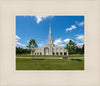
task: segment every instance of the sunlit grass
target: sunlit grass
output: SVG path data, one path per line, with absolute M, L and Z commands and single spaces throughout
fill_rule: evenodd
M 62 55 L 32 55 L 26 54 L 18 55 L 17 53 L 16 57 L 66 57 Z M 67 56 L 69 57 L 84 57 L 84 55 L 82 54 L 74 54 L 72 55 Z
M 34 60 L 31 58 L 16 58 L 16 70 L 84 70 L 84 58 L 78 59 L 69 59 L 71 60 L 65 59 L 47 59 L 43 58 L 39 59 L 41 58 L 35 59 Z

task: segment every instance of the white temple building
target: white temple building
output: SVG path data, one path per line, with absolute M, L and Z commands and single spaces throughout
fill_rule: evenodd
M 35 48 L 35 52 L 32 54 L 37 55 L 68 55 L 68 53 L 67 48 L 66 50 L 64 46 L 55 46 L 53 43 L 53 41 L 51 37 L 51 26 L 50 24 L 49 33 L 49 39 L 47 41 L 46 45 L 42 46 L 44 47 Z

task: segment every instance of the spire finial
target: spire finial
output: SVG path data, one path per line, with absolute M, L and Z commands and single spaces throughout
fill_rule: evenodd
M 49 32 L 50 34 L 51 32 L 51 25 L 50 23 Z
M 51 41 L 51 25 L 50 23 L 49 32 L 49 38 Z

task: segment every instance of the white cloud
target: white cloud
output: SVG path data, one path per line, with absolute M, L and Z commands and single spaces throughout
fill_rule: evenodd
M 25 47 L 27 45 L 17 42 L 16 41 L 16 46 L 19 47 Z
M 55 40 L 54 43 L 56 45 L 61 45 L 62 43 L 62 42 L 61 38 L 59 38 Z
M 84 25 L 84 21 L 81 22 L 77 25 L 82 26 Z
M 61 44 L 58 46 L 66 46 L 66 44 Z
M 78 41 L 74 42 L 77 44 L 80 42 Z
M 16 35 L 16 46 L 19 47 L 25 47 L 26 45 L 19 42 L 18 42 L 21 38 L 20 37 Z
M 68 43 L 70 39 L 66 39 L 62 41 L 66 42 L 64 43 Z
M 29 40 L 27 40 L 27 43 L 29 43 Z
M 40 47 L 42 47 L 44 45 L 44 41 L 42 41 L 37 45 Z
M 79 35 L 75 38 L 82 41 L 83 43 L 84 41 L 84 35 Z
M 77 43 L 76 47 L 77 45 L 79 48 L 83 48 L 82 47 L 84 43 Z
M 16 41 L 20 40 L 21 38 L 20 37 L 16 35 Z
M 70 31 L 77 28 L 76 27 L 75 25 L 71 25 L 71 27 L 66 29 L 66 31 Z
M 39 47 L 42 47 L 44 45 L 42 44 L 38 44 Z
M 42 21 L 48 19 L 46 18 L 50 17 L 50 19 L 54 16 L 34 16 L 36 17 L 36 21 L 38 24 Z
M 79 21 L 75 21 L 75 25 L 76 24 L 79 26 L 83 26 L 84 25 L 84 21 L 78 22 Z

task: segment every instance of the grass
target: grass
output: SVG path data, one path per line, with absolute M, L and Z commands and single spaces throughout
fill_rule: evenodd
M 17 53 L 16 57 L 34 57 L 32 56 L 37 57 L 63 57 L 63 55 L 30 55 L 26 54 L 18 55 Z M 69 55 L 69 57 L 84 57 L 84 55 L 82 54 L 72 54 L 74 55 Z
M 75 59 L 71 58 L 71 60 L 63 59 L 47 59 L 41 58 L 40 60 L 40 58 L 33 60 L 31 59 L 33 58 L 16 58 L 16 70 L 84 70 L 84 58 L 80 58 L 76 59 L 78 58 Z

